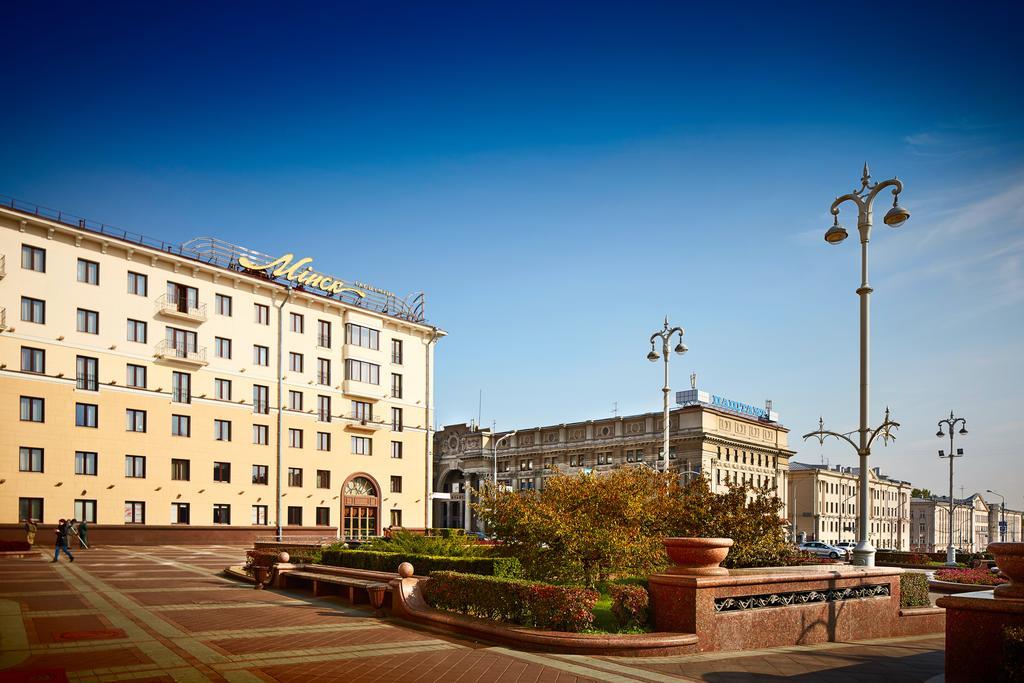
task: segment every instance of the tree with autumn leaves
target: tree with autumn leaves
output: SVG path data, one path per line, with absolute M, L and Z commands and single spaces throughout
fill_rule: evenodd
M 767 492 L 736 484 L 726 494 L 713 494 L 702 477 L 683 484 L 676 475 L 638 467 L 625 467 L 603 473 L 570 475 L 558 473 L 546 480 L 542 491 L 511 491 L 484 484 L 475 508 L 490 530 L 503 542 L 503 552 L 518 558 L 529 578 L 559 583 L 582 583 L 591 587 L 599 581 L 628 576 L 645 576 L 665 568 L 667 561 L 662 539 L 671 536 L 726 536 L 735 541 L 725 566 L 766 566 L 782 564 L 789 553 L 778 514 L 783 503 Z

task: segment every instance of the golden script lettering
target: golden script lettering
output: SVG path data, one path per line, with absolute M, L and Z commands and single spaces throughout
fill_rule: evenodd
M 282 278 L 299 284 L 316 288 L 331 294 L 339 294 L 343 292 L 351 292 L 361 297 L 367 296 L 363 291 L 346 285 L 343 281 L 314 271 L 310 265 L 314 259 L 306 257 L 292 263 L 295 255 L 290 253 L 283 255 L 269 263 L 261 265 L 253 262 L 244 256 L 240 256 L 238 262 L 242 267 L 252 270 L 265 270 L 275 277 Z

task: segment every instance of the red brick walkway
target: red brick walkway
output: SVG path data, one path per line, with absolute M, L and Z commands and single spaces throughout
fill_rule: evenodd
M 257 590 L 218 575 L 226 566 L 241 563 L 245 550 L 220 546 L 195 548 L 165 546 L 152 549 L 121 547 L 77 552 L 75 563 L 51 564 L 45 556 L 0 561 L 0 683 L 10 680 L 61 680 L 55 669 L 74 681 L 347 681 L 584 681 L 775 680 L 786 677 L 826 681 L 924 681 L 943 671 L 943 638 L 907 639 L 865 644 L 847 644 L 667 658 L 601 658 L 521 652 L 424 630 L 393 619 L 375 619 L 369 611 L 349 606 L 338 598 L 313 599 L 307 594 Z M 37 679 L 46 669 L 52 676 Z

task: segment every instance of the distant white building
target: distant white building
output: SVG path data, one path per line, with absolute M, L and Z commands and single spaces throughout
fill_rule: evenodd
M 954 498 L 953 545 L 961 552 L 980 552 L 985 550 L 990 542 L 998 542 L 1001 537 L 999 522 L 1005 517 L 1000 505 L 988 503 L 980 494 L 976 493 L 961 499 Z M 934 496 L 930 498 L 912 498 L 911 511 L 913 534 L 912 549 L 927 552 L 943 552 L 949 544 L 949 496 Z M 1009 542 L 1022 541 L 1022 512 L 1013 510 L 1005 510 L 1006 529 L 1005 540 Z

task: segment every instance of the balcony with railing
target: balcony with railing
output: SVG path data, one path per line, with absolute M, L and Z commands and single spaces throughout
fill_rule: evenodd
M 325 386 L 330 386 L 331 382 L 330 372 L 317 372 L 317 384 Z
M 162 340 L 156 345 L 155 357 L 167 360 L 176 361 L 185 364 L 190 364 L 196 366 L 204 366 L 208 364 L 206 357 L 206 347 L 201 347 L 191 346 L 187 344 L 177 344 L 168 340 Z
M 348 416 L 348 420 L 347 427 L 357 431 L 363 431 L 374 432 L 380 430 L 385 426 L 382 420 L 373 420 L 372 415 L 368 415 L 353 410 Z
M 317 346 L 323 348 L 331 348 L 331 335 L 327 334 L 318 334 L 318 339 Z
M 76 377 L 76 388 L 80 390 L 94 391 L 98 391 L 98 377 L 93 373 L 79 373 Z
M 155 304 L 155 314 L 193 322 L 205 322 L 207 318 L 207 304 L 194 301 L 189 301 L 187 297 L 165 294 L 157 298 Z
M 257 399 L 259 398 L 253 400 L 253 412 L 256 414 L 270 414 L 269 401 L 265 399 Z

